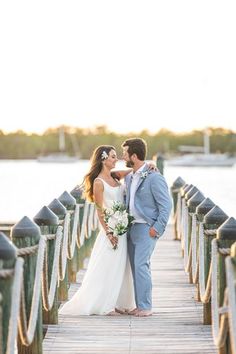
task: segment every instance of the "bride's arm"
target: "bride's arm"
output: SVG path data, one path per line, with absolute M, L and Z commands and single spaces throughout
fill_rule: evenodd
M 123 178 L 131 172 L 134 170 L 131 168 L 127 168 L 129 169 L 121 170 L 116 170 L 112 171 L 112 175 L 113 174 L 119 178 L 117 179 L 121 179 Z M 150 170 L 155 170 L 159 171 L 158 170 L 154 162 L 151 161 L 147 163 L 149 171 Z
M 127 168 L 129 169 L 121 170 L 116 170 L 112 171 L 112 175 L 113 175 L 119 179 L 119 180 L 122 179 L 131 172 L 134 170 L 131 168 Z
M 114 236 L 113 235 L 109 230 L 104 220 L 103 207 L 103 199 L 104 187 L 102 182 L 100 181 L 102 180 L 95 180 L 94 183 L 93 188 L 94 200 L 97 211 L 97 214 L 100 222 L 102 226 L 105 231 L 108 238 L 114 247 L 115 245 L 116 247 L 118 240 L 118 238 Z
M 98 217 L 101 224 L 105 231 L 106 232 L 108 232 L 108 229 L 103 217 L 103 196 L 104 188 L 103 184 L 101 180 L 96 180 L 95 179 L 93 188 L 95 207 L 96 205 L 97 213 Z

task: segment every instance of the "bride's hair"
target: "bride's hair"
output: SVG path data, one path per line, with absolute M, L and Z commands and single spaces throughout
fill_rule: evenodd
M 115 150 L 115 147 L 110 145 L 101 145 L 96 148 L 93 153 L 91 159 L 91 166 L 89 171 L 85 176 L 82 184 L 84 189 L 83 196 L 90 201 L 94 202 L 93 187 L 94 181 L 100 173 L 102 169 L 103 166 L 102 161 L 106 160 L 108 157 L 109 153 L 111 150 Z

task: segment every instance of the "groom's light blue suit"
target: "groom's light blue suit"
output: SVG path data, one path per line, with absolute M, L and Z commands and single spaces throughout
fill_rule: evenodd
M 148 310 L 152 309 L 152 284 L 150 266 L 150 259 L 158 238 L 164 233 L 169 217 L 171 209 L 171 201 L 167 184 L 164 177 L 158 172 L 148 170 L 147 164 L 140 175 L 134 198 L 135 209 L 138 214 L 146 223 L 134 223 L 131 227 L 128 233 L 128 249 L 134 282 L 136 304 L 139 309 Z M 126 204 L 127 209 L 129 208 L 130 192 L 130 188 L 132 181 L 132 173 L 126 177 L 125 183 L 127 187 Z M 149 230 L 151 226 L 157 231 L 158 235 L 154 238 L 149 235 Z

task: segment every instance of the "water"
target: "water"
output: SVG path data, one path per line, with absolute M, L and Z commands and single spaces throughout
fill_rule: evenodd
M 59 164 L 55 163 L 40 163 L 34 160 L 27 161 L 25 160 L 2 160 L 0 163 L 0 222 L 8 221 L 13 222 L 19 221 L 22 217 L 26 215 L 32 219 L 44 205 L 48 205 L 54 198 L 58 198 L 65 190 L 70 191 L 81 182 L 84 175 L 88 170 L 89 166 L 89 160 L 84 160 L 74 163 Z M 164 172 L 169 186 L 171 186 L 174 180 L 180 175 L 187 183 L 191 183 L 197 186 L 205 196 L 211 198 L 214 203 L 218 205 L 230 216 L 236 217 L 236 190 L 235 186 L 236 176 L 236 166 L 229 168 L 210 168 L 188 167 L 174 167 L 166 166 Z M 124 164 L 121 160 L 117 165 L 118 168 L 124 168 Z

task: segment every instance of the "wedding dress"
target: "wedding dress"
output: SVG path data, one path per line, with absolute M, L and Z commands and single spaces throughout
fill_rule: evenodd
M 118 237 L 118 248 L 114 250 L 111 243 L 107 237 L 103 228 L 101 228 L 94 245 L 89 262 L 87 270 L 83 279 L 82 284 L 70 301 L 66 302 L 60 311 L 61 314 L 84 315 L 105 315 L 117 308 L 121 310 L 131 310 L 135 308 L 133 280 L 127 250 L 127 239 L 126 234 Z M 123 185 L 113 187 L 100 178 L 104 186 L 104 208 L 108 208 L 112 206 L 114 201 L 119 201 L 123 202 Z

